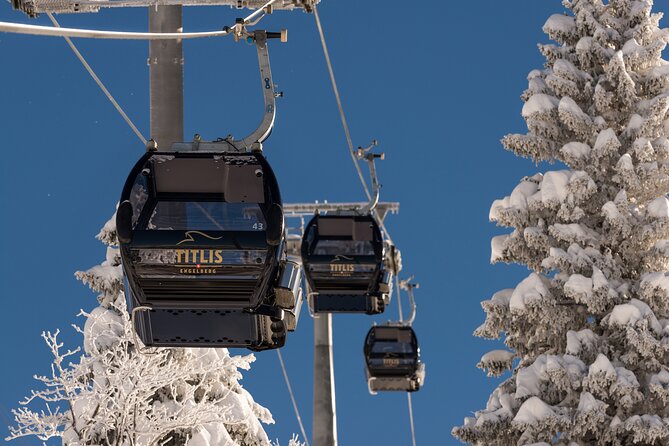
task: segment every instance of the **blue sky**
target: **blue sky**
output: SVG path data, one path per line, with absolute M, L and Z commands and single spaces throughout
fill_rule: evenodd
M 489 266 L 490 237 L 505 231 L 487 222 L 491 200 L 507 195 L 523 176 L 548 169 L 505 152 L 498 140 L 507 133 L 525 132 L 519 96 L 525 87 L 527 72 L 544 64 L 535 43 L 547 41 L 540 29 L 550 14 L 563 11 L 559 1 L 410 2 L 323 1 L 320 11 L 354 143 L 363 146 L 376 137 L 387 158 L 378 165 L 384 201 L 401 201 L 400 213 L 387 218 L 387 226 L 404 257 L 404 275 L 415 275 L 421 287 L 417 292 L 419 309 L 415 325 L 427 370 L 426 386 L 413 397 L 418 444 L 458 444 L 448 432 L 468 414 L 483 407 L 496 383 L 474 367 L 482 354 L 499 346 L 470 335 L 485 317 L 479 303 L 500 289 L 515 286 L 527 273 L 523 266 Z M 70 327 L 80 309 L 95 307 L 95 296 L 73 277 L 74 271 L 98 264 L 104 257 L 104 247 L 93 237 L 112 214 L 127 172 L 145 149 L 103 96 L 62 39 L 0 34 L 0 126 L 3 150 L 0 165 L 2 315 L 3 360 L 0 399 L 0 436 L 5 437 L 8 411 L 35 386 L 30 375 L 48 372 L 50 356 L 38 334 L 61 327 L 65 342 L 75 347 L 81 340 Z M 289 43 L 272 43 L 271 56 L 274 79 L 286 96 L 279 101 L 276 128 L 264 149 L 277 174 L 285 202 L 363 200 L 363 195 L 346 148 L 313 16 L 298 12 L 279 12 L 261 22 L 268 30 L 289 29 Z M 260 119 L 261 100 L 254 48 L 228 39 L 185 42 L 185 135 L 202 134 L 205 139 L 249 133 Z M 338 432 L 341 445 L 410 444 L 406 397 L 402 394 L 369 396 L 363 376 L 362 343 L 370 324 L 398 318 L 395 300 L 387 313 L 374 317 L 340 314 L 334 321 Z M 148 136 L 148 43 L 78 40 L 78 47 L 143 133 Z M 278 424 L 266 428 L 270 436 L 286 442 L 292 432 L 299 432 L 275 352 L 264 352 L 242 382 L 255 398 L 271 410 Z M 312 322 L 306 310 L 283 352 L 308 433 L 311 429 Z M 132 9 L 59 17 L 62 26 L 141 31 L 146 29 L 146 10 Z M 219 29 L 244 13 L 225 8 L 187 8 L 184 17 L 185 31 Z M 29 22 L 5 2 L 0 7 L 0 21 Z M 655 10 L 669 11 L 669 0 L 657 0 Z M 40 444 L 36 439 L 25 439 L 14 444 Z M 30 23 L 49 24 L 46 16 Z

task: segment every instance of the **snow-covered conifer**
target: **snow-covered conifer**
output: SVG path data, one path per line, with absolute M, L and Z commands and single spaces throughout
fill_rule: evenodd
M 509 196 L 492 203 L 489 219 L 512 229 L 512 233 L 492 238 L 492 262 L 521 263 L 531 268 L 531 274 L 514 288 L 500 291 L 482 304 L 488 317 L 474 334 L 491 339 L 503 338 L 510 351 L 485 354 L 478 365 L 496 376 L 511 368 L 513 375 L 497 387 L 485 407 L 452 431 L 457 438 L 472 445 L 661 446 L 669 443 L 669 208 L 669 65 L 660 55 L 669 41 L 669 31 L 658 27 L 662 14 L 652 12 L 653 0 L 563 0 L 567 13 L 550 16 L 543 29 L 553 43 L 539 46 L 546 59 L 545 68 L 530 72 L 522 112 L 529 132 L 505 136 L 502 145 L 515 153 L 538 161 L 562 162 L 565 168 L 525 177 Z
M 44 385 L 44 389 L 35 391 L 14 411 L 16 426 L 10 428 L 10 439 L 32 435 L 42 440 L 61 436 L 63 446 L 269 446 L 270 442 L 260 422 L 273 423 L 271 412 L 254 402 L 251 396 L 240 384 L 240 369 L 248 370 L 255 356 L 231 356 L 226 349 L 153 349 L 147 354 L 140 353 L 135 342 L 123 294 L 122 275 L 113 217 L 104 227 L 97 237 L 108 246 L 105 262 L 86 271 L 76 273 L 76 277 L 98 292 L 99 306 L 89 313 L 81 311 L 85 321 L 83 328 L 74 327 L 83 334 L 83 354 L 79 355 L 79 349 L 64 351 L 57 332 L 42 334 L 53 355 L 52 372 L 47 376 L 36 376 Z M 46 407 L 36 411 L 31 406 L 41 401 Z M 289 445 L 300 446 L 294 438 Z

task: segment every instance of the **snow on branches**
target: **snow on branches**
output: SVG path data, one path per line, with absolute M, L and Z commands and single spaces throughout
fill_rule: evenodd
M 34 377 L 44 386 L 21 402 L 22 407 L 14 411 L 16 425 L 10 427 L 9 439 L 32 436 L 44 441 L 59 436 L 65 446 L 95 445 L 106 446 L 269 446 L 270 442 L 260 423 L 274 423 L 270 411 L 255 403 L 251 395 L 238 383 L 242 377 L 239 370 L 248 370 L 255 359 L 253 355 L 231 356 L 226 349 L 176 349 L 156 348 L 146 354 L 138 352 L 122 290 L 122 274 L 112 218 L 97 237 L 108 245 L 106 261 L 84 272 L 75 275 L 99 294 L 100 307 L 79 314 L 86 319 L 83 328 L 73 327 L 83 335 L 83 355 L 79 349 L 64 351 L 57 333 L 46 332 L 42 335 L 53 356 L 50 375 Z M 31 407 L 41 401 L 46 409 L 35 410 Z M 300 446 L 295 437 L 289 445 Z
M 546 445 L 657 446 L 669 444 L 669 274 L 669 119 L 669 63 L 660 57 L 669 40 L 669 30 L 658 27 L 662 14 L 652 13 L 653 0 L 562 0 L 568 13 L 552 15 L 542 29 L 554 43 L 539 45 L 546 62 L 543 69 L 530 71 L 522 112 L 529 132 L 504 136 L 503 145 L 521 157 L 564 164 L 565 168 L 524 177 L 510 195 L 492 203 L 489 220 L 512 230 L 491 240 L 491 261 L 525 264 L 532 272 L 514 288 L 502 290 L 482 304 L 487 318 L 474 334 L 489 339 L 503 338 L 510 351 L 493 351 L 483 356 L 477 366 L 496 376 L 511 368 L 513 375 L 496 388 L 485 407 L 452 431 L 457 438 L 472 445 Z

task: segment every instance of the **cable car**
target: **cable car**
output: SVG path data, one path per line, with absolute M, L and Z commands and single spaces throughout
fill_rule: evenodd
M 272 169 L 262 154 L 255 152 L 159 152 L 150 149 L 136 164 L 125 183 L 116 217 L 117 231 L 126 283 L 126 296 L 137 333 L 145 345 L 168 347 L 246 347 L 256 351 L 284 346 L 287 330 L 294 329 L 295 309 L 299 309 L 301 270 L 299 262 L 287 259 L 285 251 L 284 219 L 279 188 Z
M 425 380 L 425 366 L 420 360 L 420 351 L 416 336 L 410 325 L 384 325 L 382 326 L 373 326 L 369 331 L 366 338 L 364 349 L 366 364 L 366 371 L 369 389 L 372 394 L 382 391 L 404 391 L 413 392 L 419 390 Z
M 313 313 L 358 313 L 375 314 L 382 313 L 389 298 L 391 275 L 384 262 L 384 244 L 378 223 L 371 215 L 322 215 L 316 214 L 305 228 L 301 248 L 302 260 L 310 288 L 309 302 Z

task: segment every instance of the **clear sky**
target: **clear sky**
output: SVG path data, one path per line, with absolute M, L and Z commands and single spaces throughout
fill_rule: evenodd
M 387 157 L 378 167 L 385 201 L 401 201 L 400 213 L 387 218 L 387 226 L 404 257 L 404 275 L 415 275 L 421 287 L 417 292 L 419 309 L 415 324 L 428 374 L 425 387 L 413 397 L 418 444 L 427 445 L 457 444 L 449 430 L 467 415 L 483 406 L 496 383 L 474 367 L 481 355 L 500 345 L 474 338 L 471 333 L 485 318 L 479 303 L 501 288 L 513 287 L 528 273 L 521 266 L 489 266 L 490 237 L 505 231 L 487 222 L 491 201 L 507 195 L 522 177 L 551 168 L 506 153 L 498 142 L 505 133 L 526 131 L 520 113 L 527 72 L 544 64 L 535 44 L 547 41 L 540 29 L 550 14 L 563 11 L 559 0 L 374 2 L 324 0 L 319 8 L 355 145 L 366 145 L 375 137 Z M 102 262 L 105 248 L 93 237 L 113 212 L 127 172 L 145 149 L 73 56 L 63 39 L 0 34 L 0 140 L 3 148 L 0 166 L 2 317 L 0 328 L 4 361 L 1 366 L 0 435 L 4 438 L 10 409 L 36 385 L 30 375 L 49 372 L 50 355 L 39 336 L 41 331 L 61 328 L 67 345 L 77 346 L 81 338 L 70 328 L 80 308 L 91 309 L 96 305 L 95 295 L 74 279 L 73 272 Z M 272 42 L 271 56 L 274 79 L 286 96 L 279 101 L 276 128 L 264 147 L 280 181 L 284 202 L 363 200 L 363 194 L 348 154 L 313 17 L 300 12 L 278 12 L 261 23 L 267 30 L 289 29 L 289 43 Z M 208 140 L 231 133 L 243 137 L 258 124 L 261 104 L 255 48 L 227 39 L 185 42 L 185 135 L 201 134 Z M 338 433 L 341 446 L 411 444 L 405 394 L 368 395 L 363 373 L 362 343 L 370 324 L 397 318 L 396 302 L 381 316 L 338 315 L 334 322 Z M 149 136 L 147 42 L 77 40 L 80 50 L 144 134 Z M 242 382 L 255 398 L 272 411 L 277 423 L 266 430 L 285 444 L 292 432 L 299 432 L 275 352 L 263 352 Z M 312 322 L 304 307 L 297 333 L 292 334 L 283 353 L 308 433 L 311 429 Z M 59 17 L 62 26 L 116 30 L 145 31 L 146 10 L 129 9 Z M 186 8 L 183 27 L 188 31 L 220 29 L 246 13 L 220 8 Z M 28 22 L 27 17 L 0 3 L 0 21 Z M 656 0 L 656 11 L 669 11 L 669 0 Z M 21 445 L 41 444 L 35 439 L 14 441 Z M 29 22 L 48 25 L 46 16 Z

